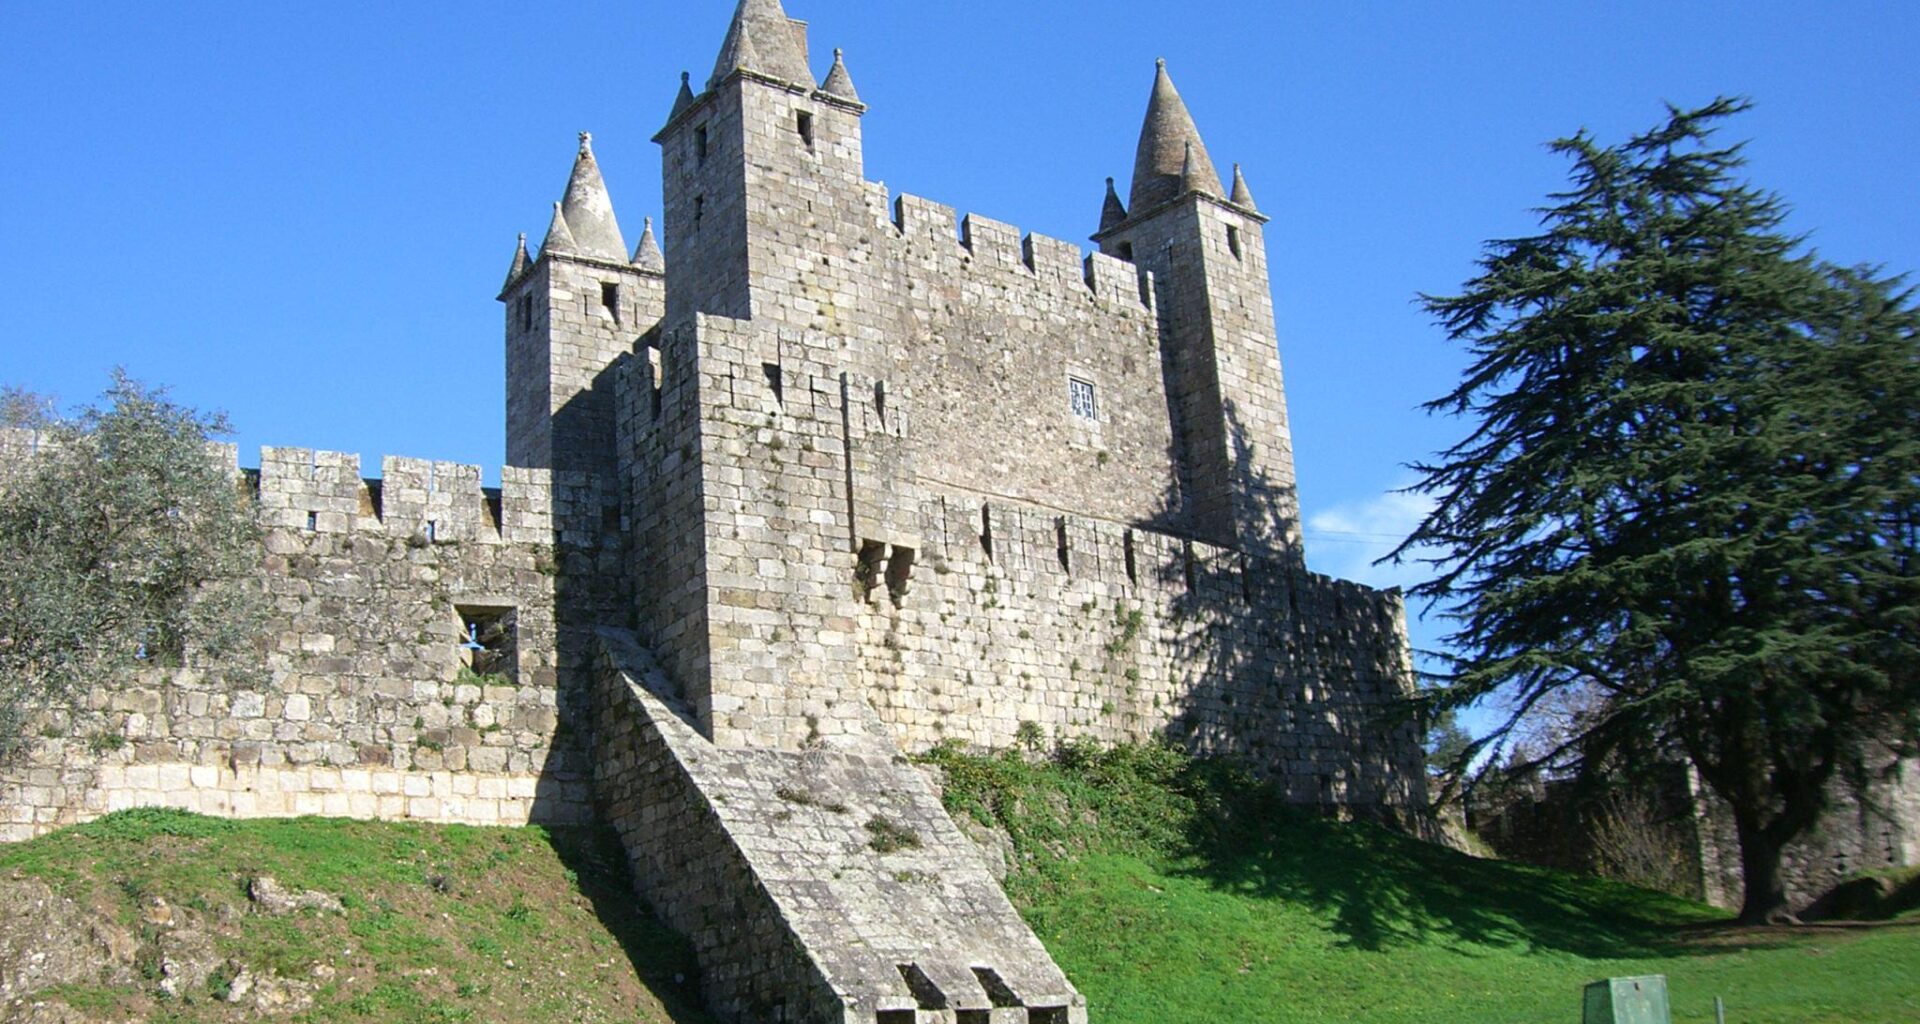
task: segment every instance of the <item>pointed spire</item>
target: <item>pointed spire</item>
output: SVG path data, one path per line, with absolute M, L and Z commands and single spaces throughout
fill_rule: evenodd
M 1195 163 L 1194 146 L 1190 140 L 1185 143 L 1180 178 L 1180 190 L 1182 194 L 1200 189 L 1199 170 Z
M 1239 164 L 1235 162 L 1234 167 L 1232 190 L 1229 201 L 1235 205 L 1251 211 L 1259 212 L 1249 189 Z
M 680 87 L 669 116 L 669 122 L 678 117 L 693 104 L 695 96 L 690 86 L 690 73 L 682 70 Z
M 657 273 L 664 273 L 665 268 L 664 257 L 655 237 L 652 220 L 649 216 L 644 221 L 643 233 L 635 249 L 631 262 L 635 266 L 642 270 Z
M 627 250 L 616 220 L 612 204 L 591 148 L 591 134 L 581 131 L 579 149 L 562 203 L 566 223 L 580 254 L 598 258 L 625 261 Z
M 1190 114 L 1167 72 L 1164 59 L 1158 61 L 1150 102 L 1138 144 L 1129 208 L 1137 213 L 1174 198 L 1191 189 L 1217 196 L 1221 193 L 1220 180 Z
M 553 205 L 553 216 L 540 251 L 542 257 L 558 254 L 572 255 L 578 253 L 578 248 L 564 215 L 562 203 L 556 201 Z
M 823 92 L 856 103 L 861 102 L 844 63 L 843 51 L 838 47 L 834 51 L 834 61 L 829 73 L 819 88 Z
M 1114 177 L 1107 177 L 1106 182 L 1106 193 L 1099 225 L 1099 232 L 1104 233 L 1119 225 L 1126 219 L 1127 211 L 1117 194 Z
M 712 88 L 736 70 L 747 70 L 787 82 L 811 84 L 813 79 L 799 41 L 799 28 L 787 17 L 779 0 L 740 0 L 707 88 Z
M 527 250 L 525 233 L 520 233 L 515 247 L 515 251 L 503 289 L 508 288 L 526 272 L 530 265 L 530 261 Z

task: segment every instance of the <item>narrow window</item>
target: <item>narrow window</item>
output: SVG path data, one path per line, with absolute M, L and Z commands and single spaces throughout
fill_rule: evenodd
M 1120 243 L 1117 251 L 1120 259 L 1130 262 L 1134 261 L 1134 248 L 1131 242 Z
M 1231 252 L 1236 260 L 1241 260 L 1243 255 L 1239 229 L 1233 225 L 1226 228 L 1228 244 Z
M 704 212 L 704 196 L 696 196 L 694 200 L 693 221 L 694 227 L 697 231 L 701 223 Z
M 601 286 L 601 306 L 617 323 L 620 319 L 620 287 L 617 283 L 603 282 Z
M 1090 422 L 1098 421 L 1095 385 L 1091 382 L 1075 377 L 1068 377 L 1068 386 L 1071 412 L 1074 416 Z
M 309 533 L 317 531 L 317 512 L 309 511 L 306 518 L 306 529 Z
M 1070 549 L 1067 520 L 1065 517 L 1056 517 L 1055 525 L 1056 529 L 1056 553 L 1061 570 L 1070 571 Z
M 994 547 L 991 512 L 990 505 L 983 505 L 981 516 L 982 517 L 980 538 L 983 552 L 989 561 L 993 561 L 994 553 Z
M 808 148 L 813 149 L 815 140 L 813 115 L 806 111 L 796 111 L 796 129 Z
M 763 362 L 763 372 L 770 390 L 777 403 L 784 404 L 784 388 L 782 367 L 777 363 Z
M 876 382 L 874 388 L 874 402 L 876 414 L 884 427 L 886 420 L 886 395 L 884 382 Z
M 664 383 L 664 368 L 662 351 L 658 348 L 650 346 L 647 351 L 648 363 L 647 372 L 650 378 L 651 414 L 653 419 L 658 420 L 662 412 L 662 402 Z
M 1132 530 L 1127 530 L 1123 536 L 1123 549 L 1125 569 L 1129 582 L 1134 584 L 1138 583 L 1137 559 L 1134 534 Z
M 708 155 L 708 131 L 705 125 L 697 126 L 693 135 L 696 160 L 696 166 L 703 165 Z
M 425 522 L 424 535 L 426 540 L 431 543 L 437 541 L 437 521 L 429 520 Z
M 524 295 L 519 302 L 519 309 L 520 327 L 522 331 L 531 330 L 533 319 L 533 299 L 531 295 Z

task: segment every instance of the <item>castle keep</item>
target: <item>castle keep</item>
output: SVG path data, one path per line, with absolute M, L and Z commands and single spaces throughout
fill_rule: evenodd
M 817 79 L 806 30 L 773 0 L 742 0 L 705 81 L 685 76 L 655 139 L 664 155 L 661 216 L 628 245 L 586 135 L 539 249 L 517 244 L 505 286 L 507 464 L 499 490 L 482 490 L 477 467 L 391 458 L 367 481 L 355 456 L 274 447 L 247 476 L 268 528 L 264 575 L 276 616 L 266 687 L 240 690 L 186 671 L 100 691 L 86 710 L 53 723 L 28 761 L 0 776 L 0 826 L 14 839 L 120 807 L 162 803 L 225 815 L 332 814 L 489 823 L 609 821 L 622 833 L 641 896 L 695 943 L 710 1005 L 739 1021 L 1082 1021 L 1085 1004 L 1014 911 L 909 755 L 946 741 L 977 745 L 1167 737 L 1200 753 L 1240 757 L 1302 803 L 1402 816 L 1425 804 L 1417 731 L 1390 712 L 1411 686 L 1400 598 L 1305 569 L 1261 215 L 1243 175 L 1216 167 L 1164 65 L 1156 69 L 1127 199 L 1109 181 L 1092 252 L 888 188 L 863 176 L 862 101 L 839 51 Z M 116 751 L 85 740 L 103 730 L 128 741 Z

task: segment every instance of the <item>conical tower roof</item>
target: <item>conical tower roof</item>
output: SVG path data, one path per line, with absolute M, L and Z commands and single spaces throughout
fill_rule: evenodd
M 1235 162 L 1234 167 L 1232 190 L 1230 197 L 1230 202 L 1247 210 L 1258 212 L 1257 207 L 1249 189 L 1239 164 Z
M 693 104 L 695 97 L 690 86 L 690 73 L 684 70 L 681 75 L 681 83 L 669 116 L 669 122 L 676 118 Z
M 787 82 L 812 85 L 813 79 L 799 43 L 798 29 L 787 16 L 779 0 L 740 0 L 707 87 L 712 89 L 738 68 Z
M 663 254 L 656 239 L 651 218 L 644 219 L 643 233 L 635 249 L 631 262 L 635 266 L 643 270 L 658 273 L 664 273 L 665 267 Z
M 573 255 L 579 252 L 577 245 L 564 216 L 562 202 L 554 202 L 553 207 L 553 215 L 545 238 L 542 243 L 540 253 L 542 257 L 558 254 Z
M 509 272 L 503 286 L 503 290 L 509 287 L 525 273 L 531 264 L 527 249 L 527 239 L 525 233 L 520 233 L 516 245 Z
M 1106 182 L 1106 192 L 1099 224 L 1099 232 L 1103 233 L 1116 227 L 1126 220 L 1127 211 L 1117 194 L 1114 177 L 1107 177 Z
M 592 151 L 590 133 L 581 132 L 579 149 L 562 202 L 564 218 L 580 255 L 625 262 L 627 250 L 616 220 L 612 204 Z
M 844 63 L 842 50 L 837 47 L 834 51 L 834 62 L 826 78 L 820 86 L 821 91 L 830 95 L 856 103 L 861 102 Z
M 1167 72 L 1165 61 L 1160 59 L 1137 150 L 1131 193 L 1128 207 L 1138 213 L 1179 196 L 1189 188 L 1217 196 L 1221 194 L 1220 181 L 1192 117 Z

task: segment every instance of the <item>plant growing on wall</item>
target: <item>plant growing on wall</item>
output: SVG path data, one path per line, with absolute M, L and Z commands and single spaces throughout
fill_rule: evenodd
M 254 646 L 265 605 L 260 587 L 258 530 L 251 504 L 208 446 L 208 438 L 226 432 L 224 419 L 178 406 L 157 390 L 116 372 L 102 403 L 71 416 L 42 415 L 37 455 L 16 459 L 0 479 L 0 757 L 18 753 L 30 717 L 49 708 L 73 706 L 94 686 L 130 669 L 188 665 L 246 674 L 261 662 Z
M 1920 733 L 1920 314 L 1900 279 L 1820 261 L 1783 230 L 1783 202 L 1737 179 L 1741 148 L 1712 145 L 1713 128 L 1746 104 L 1722 99 L 1611 148 L 1582 133 L 1552 146 L 1573 163 L 1570 189 L 1550 198 L 1540 235 L 1492 242 L 1461 295 L 1426 299 L 1427 307 L 1474 358 L 1459 385 L 1427 408 L 1473 419 L 1468 437 L 1419 470 L 1435 508 L 1394 556 L 1425 546 L 1441 552 L 1438 577 L 1414 591 L 1458 612 L 1457 661 L 1438 700 L 1442 709 L 1502 695 L 1507 717 L 1457 756 L 1461 765 L 1505 744 L 1528 719 L 1572 694 L 1585 713 L 1519 765 L 1580 771 L 1684 755 L 1731 808 L 1739 832 L 1748 922 L 1779 919 L 1787 910 L 1779 867 L 1783 847 L 1814 824 L 1836 782 L 1862 783 L 1884 743 L 1912 748 Z

